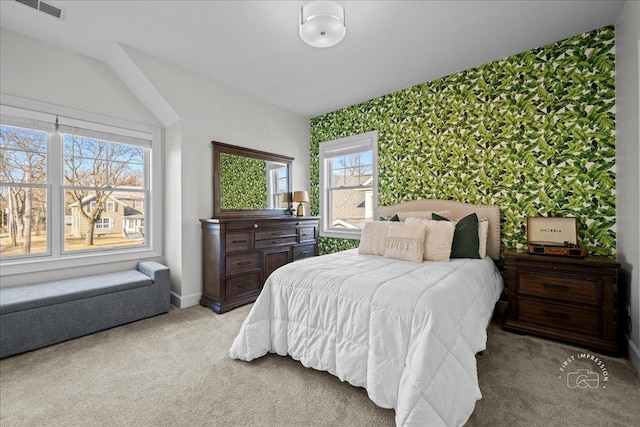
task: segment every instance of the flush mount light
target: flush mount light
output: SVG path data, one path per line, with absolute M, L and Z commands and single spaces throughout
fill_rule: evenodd
M 299 26 L 300 38 L 312 47 L 324 48 L 333 46 L 340 42 L 345 36 L 346 32 L 345 21 L 345 11 L 341 6 L 331 1 L 315 1 L 305 5 L 301 9 Z

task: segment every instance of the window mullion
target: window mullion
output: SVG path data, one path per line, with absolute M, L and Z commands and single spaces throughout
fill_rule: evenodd
M 53 132 L 49 135 L 47 171 L 47 180 L 49 187 L 49 206 L 47 214 L 48 215 L 47 226 L 49 252 L 52 257 L 56 258 L 60 256 L 62 248 L 62 243 L 64 236 L 64 204 L 62 199 L 63 195 L 61 189 L 62 179 L 62 150 L 61 135 L 57 132 Z M 57 225 L 62 224 L 62 226 Z

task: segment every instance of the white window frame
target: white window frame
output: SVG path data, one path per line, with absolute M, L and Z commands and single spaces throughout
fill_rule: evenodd
M 111 213 L 117 212 L 116 211 L 116 202 L 112 201 L 106 201 L 105 204 L 105 208 L 104 212 Z
M 94 225 L 94 229 L 97 230 L 102 230 L 113 229 L 114 227 L 114 223 L 113 218 L 109 217 L 103 217 L 98 219 L 97 219 Z M 106 219 L 107 224 L 106 228 L 104 223 Z
M 323 142 L 319 144 L 320 188 L 320 204 L 319 208 L 321 217 L 319 234 L 323 237 L 356 239 L 360 239 L 362 230 L 360 228 L 348 229 L 331 227 L 330 220 L 332 210 L 330 192 L 331 185 L 330 162 L 333 157 L 360 152 L 371 151 L 372 153 L 372 200 L 373 209 L 377 208 L 377 203 L 378 189 L 377 184 L 378 180 L 377 161 L 377 131 L 369 132 L 335 140 Z
M 148 184 L 145 196 L 146 229 L 144 246 L 111 248 L 103 250 L 64 252 L 64 216 L 62 187 L 62 165 L 63 143 L 50 143 L 48 150 L 47 168 L 49 216 L 47 231 L 48 253 L 43 255 L 37 254 L 26 257 L 0 257 L 0 277 L 39 271 L 62 269 L 117 262 L 160 257 L 163 252 L 162 226 L 163 222 L 162 147 L 161 132 L 160 128 L 45 103 L 4 94 L 0 94 L 2 101 L 1 112 L 10 116 L 42 118 L 47 116 L 50 118 L 63 117 L 72 122 L 104 132 L 115 128 L 133 137 L 143 136 L 150 141 L 150 154 L 145 179 Z

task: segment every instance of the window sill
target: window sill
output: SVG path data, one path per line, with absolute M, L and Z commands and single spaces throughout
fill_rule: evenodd
M 142 259 L 160 257 L 161 255 L 160 251 L 147 248 L 136 248 L 138 249 L 124 250 L 113 253 L 105 254 L 104 252 L 86 253 L 75 255 L 69 255 L 59 258 L 53 258 L 49 256 L 37 257 L 26 259 L 7 260 L 0 263 L 0 277 L 16 275 L 29 273 L 71 268 L 127 261 L 134 259 Z
M 361 229 L 356 232 L 344 232 L 328 230 L 320 230 L 319 234 L 321 238 L 322 237 L 333 238 L 339 238 L 355 240 L 361 240 Z

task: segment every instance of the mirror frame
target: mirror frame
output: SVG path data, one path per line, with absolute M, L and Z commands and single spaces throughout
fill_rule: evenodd
M 292 163 L 295 158 L 232 145 L 216 141 L 211 141 L 213 152 L 213 217 L 246 216 L 267 216 L 271 217 L 280 216 L 291 216 L 293 212 L 290 207 L 286 209 L 221 209 L 221 199 L 220 154 L 223 153 L 269 161 L 273 161 L 285 163 L 287 168 L 289 197 L 291 197 L 293 185 L 292 172 Z

